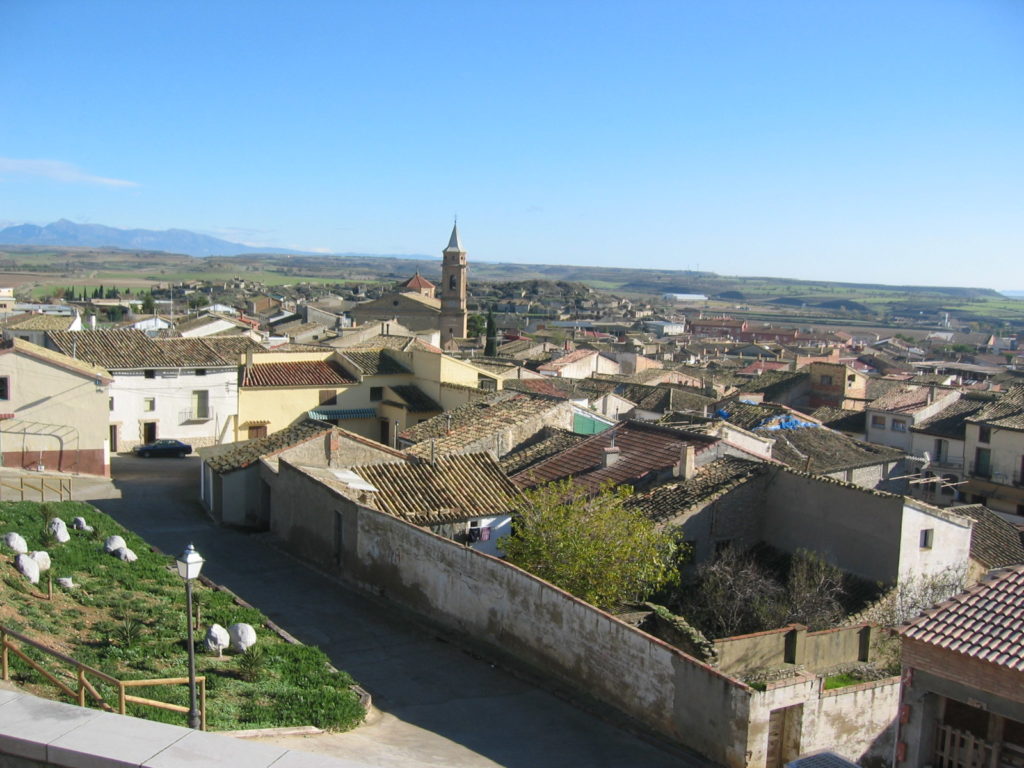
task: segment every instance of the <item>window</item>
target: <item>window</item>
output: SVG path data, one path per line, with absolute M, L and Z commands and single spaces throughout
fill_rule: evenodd
M 149 379 L 153 379 L 157 376 L 155 370 L 151 369 L 146 369 L 144 372 L 144 378 Z
M 373 402 L 381 401 L 383 398 L 383 387 L 378 386 L 376 387 L 370 387 L 370 401 Z
M 978 441 L 982 443 L 990 443 L 991 439 L 991 427 L 982 425 L 979 428 L 979 434 Z
M 336 405 L 337 401 L 336 391 L 332 389 L 319 391 L 319 405 Z
M 206 369 L 196 369 L 195 371 L 195 375 L 198 376 L 205 376 L 207 373 Z
M 819 383 L 824 386 L 830 386 L 834 383 L 831 375 L 821 375 L 819 379 Z
M 253 426 L 248 427 L 248 439 L 253 439 L 265 437 L 267 434 L 267 426 L 263 425 Z
M 10 377 L 5 376 L 0 378 L 0 400 L 10 400 Z
M 194 390 L 192 393 L 192 407 L 194 419 L 205 419 L 209 418 L 209 394 L 208 390 Z
M 143 403 L 143 411 L 147 412 L 151 412 L 155 411 L 155 398 L 144 398 Z
M 897 419 L 893 419 L 891 426 L 891 431 L 902 432 L 907 432 L 907 423 L 905 420 Z
M 881 415 L 872 415 L 871 420 L 871 426 L 877 428 L 884 429 L 886 422 L 885 417 Z
M 114 411 L 115 407 L 114 397 L 110 397 L 108 401 L 108 405 L 110 412 Z
M 933 545 L 934 529 L 922 529 L 920 532 L 920 548 L 925 549 L 931 549 Z
M 991 449 L 983 448 L 976 448 L 974 467 L 974 474 L 980 477 L 987 478 L 991 477 Z
M 956 492 L 955 485 L 959 483 L 959 478 L 955 475 L 945 475 L 942 477 L 941 492 L 942 495 L 955 496 Z

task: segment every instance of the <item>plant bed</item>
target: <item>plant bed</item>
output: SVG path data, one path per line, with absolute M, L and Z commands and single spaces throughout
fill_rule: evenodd
M 12 552 L 0 542 L 0 624 L 120 680 L 188 677 L 186 613 L 184 587 L 171 558 L 153 551 L 142 539 L 90 505 L 77 502 L 46 503 L 0 502 L 0 535 L 14 531 L 25 537 L 29 550 L 46 550 L 53 566 L 36 587 L 14 569 Z M 201 622 L 196 631 L 196 674 L 206 677 L 208 730 L 233 730 L 310 725 L 327 730 L 345 731 L 359 724 L 365 714 L 348 673 L 333 671 L 326 655 L 316 647 L 288 643 L 267 627 L 267 618 L 253 607 L 238 605 L 231 594 L 194 583 L 194 594 Z M 215 623 L 225 627 L 243 621 L 258 630 L 257 650 L 246 655 L 225 651 L 223 657 L 206 653 L 202 642 L 207 628 Z M 47 697 L 58 696 L 57 689 L 11 653 L 11 677 L 28 691 Z M 132 694 L 173 704 L 188 705 L 187 685 L 136 688 Z M 182 725 L 185 715 L 129 703 L 129 715 Z M 124 562 L 102 550 L 106 537 L 119 534 L 139 558 L 135 563 Z M 73 687 L 73 668 L 29 648 L 27 654 Z M 46 521 L 57 516 L 69 524 L 70 541 L 57 545 L 45 531 Z M 117 703 L 116 688 L 93 681 L 108 702 Z M 81 515 L 95 531 L 70 530 L 71 519 Z M 68 591 L 56 585 L 59 577 L 71 577 L 77 586 Z M 53 578 L 53 599 L 44 600 L 47 575 Z

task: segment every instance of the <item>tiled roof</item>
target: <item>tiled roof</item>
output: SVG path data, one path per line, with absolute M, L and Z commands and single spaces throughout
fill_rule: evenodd
M 815 419 L 831 429 L 845 432 L 864 433 L 866 429 L 866 411 L 849 410 L 825 406 L 817 409 L 810 413 L 811 418 Z
M 989 580 L 984 581 L 929 611 L 900 629 L 901 634 L 906 638 L 935 646 L 1011 670 L 1024 671 L 1024 633 L 1021 629 L 1024 612 L 1024 566 L 1015 566 Z
M 377 509 L 418 525 L 425 525 L 461 521 L 473 518 L 508 514 L 517 508 L 521 502 L 519 491 L 503 473 L 497 463 L 488 453 L 440 457 L 435 462 L 387 463 L 351 467 L 350 471 L 374 487 L 377 491 L 358 494 L 359 501 L 368 502 Z M 340 478 L 328 484 L 348 487 Z
M 984 407 L 986 403 L 977 399 L 962 397 L 944 409 L 918 424 L 911 427 L 911 431 L 950 439 L 965 440 L 966 419 L 974 415 Z
M 152 339 L 140 330 L 130 329 L 110 330 L 57 331 L 47 332 L 48 340 L 64 354 L 81 359 L 110 370 L 194 367 L 224 367 L 238 365 L 238 354 L 228 354 L 233 349 L 261 349 L 250 341 L 246 344 L 213 342 L 203 338 L 168 338 Z
M 365 375 L 411 374 L 413 372 L 403 364 L 390 356 L 381 348 L 376 349 L 361 347 L 351 348 L 338 353 L 351 362 Z
M 996 427 L 1017 430 L 1024 430 L 1024 384 L 1013 385 L 999 400 L 988 405 L 970 418 L 970 421 Z
M 598 354 L 595 350 L 587 349 L 577 349 L 556 359 L 543 364 L 539 368 L 539 370 L 557 370 L 564 366 L 578 362 Z
M 255 364 L 245 370 L 242 387 L 310 386 L 341 386 L 357 383 L 337 363 L 327 360 L 265 363 Z
M 332 425 L 308 421 L 304 421 L 263 437 L 243 442 L 199 449 L 199 453 L 207 465 L 214 471 L 221 474 L 244 468 L 264 457 L 275 453 L 331 431 Z
M 218 335 L 214 336 L 203 337 L 202 341 L 227 362 L 239 363 L 243 354 L 250 351 L 255 353 L 265 351 L 262 346 L 247 336 L 243 335 L 235 335 L 229 336 Z
M 926 387 L 918 388 L 902 388 L 891 391 L 872 401 L 868 407 L 873 410 L 884 411 L 890 413 L 913 413 L 929 404 L 932 398 L 931 389 Z
M 391 386 L 390 389 L 403 400 L 409 412 L 416 413 L 437 412 L 443 410 L 441 406 L 420 389 L 417 385 L 413 384 L 403 385 Z
M 414 455 L 427 456 L 433 451 L 437 455 L 447 455 L 457 453 L 487 436 L 501 432 L 515 424 L 544 414 L 559 406 L 559 402 L 546 397 L 515 393 L 493 396 L 484 401 L 467 404 L 433 417 L 402 432 L 399 437 L 416 444 L 408 452 Z
M 699 452 L 714 440 L 672 428 L 634 421 L 623 421 L 567 450 L 514 475 L 512 480 L 522 487 L 530 487 L 551 481 L 572 477 L 576 483 L 595 493 L 604 482 L 611 482 L 616 484 L 639 482 L 651 474 L 666 470 L 679 462 L 685 445 L 694 445 Z M 605 467 L 605 448 L 609 448 L 613 440 L 620 451 L 618 460 Z
M 4 319 L 0 325 L 9 329 L 47 331 L 66 331 L 76 320 L 76 316 L 36 313 L 23 313 L 25 314 L 11 315 Z
M 211 312 L 189 320 L 175 324 L 175 330 L 179 333 L 201 328 L 205 326 L 220 322 L 227 322 L 240 329 L 250 329 L 249 325 L 232 316 Z
M 399 285 L 400 287 L 418 291 L 418 290 L 435 288 L 435 285 L 416 272 L 415 275 Z
M 659 486 L 647 492 L 634 495 L 627 500 L 627 506 L 643 510 L 646 515 L 656 522 L 665 522 L 692 508 L 709 502 L 764 472 L 766 464 L 727 456 L 715 460 L 698 469 L 696 475 L 688 481 L 674 482 Z
M 760 430 L 756 434 L 768 434 L 776 440 L 772 450 L 773 458 L 797 469 L 824 474 L 897 461 L 905 455 L 903 451 L 890 447 L 862 442 L 824 427 L 809 427 L 799 429 L 764 432 Z
M 568 430 L 548 427 L 544 429 L 543 439 L 509 453 L 500 459 L 500 465 L 507 475 L 511 475 L 521 471 L 539 462 L 574 446 L 586 438 L 586 436 L 576 434 Z
M 15 351 L 78 373 L 90 377 L 97 377 L 108 383 L 112 380 L 111 374 L 106 370 L 100 367 L 79 359 L 75 359 L 63 354 L 32 343 L 24 340 L 15 338 L 0 345 L 0 355 Z
M 987 569 L 1000 568 L 1012 565 L 1024 564 L 1024 545 L 1022 545 L 1020 533 L 1016 527 L 983 505 L 975 504 L 947 508 L 948 511 L 974 520 L 970 550 L 971 556 L 983 563 Z

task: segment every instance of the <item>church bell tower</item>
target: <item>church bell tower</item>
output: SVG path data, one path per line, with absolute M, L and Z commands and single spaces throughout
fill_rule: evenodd
M 467 254 L 462 246 L 456 222 L 453 228 L 448 245 L 443 251 L 441 294 L 440 336 L 442 347 L 452 339 L 465 338 L 467 331 Z

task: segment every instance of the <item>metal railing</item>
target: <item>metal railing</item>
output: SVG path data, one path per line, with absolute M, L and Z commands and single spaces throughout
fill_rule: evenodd
M 212 415 L 208 409 L 186 409 L 179 412 L 179 423 L 196 422 L 209 421 L 212 417 Z
M 127 689 L 154 686 L 189 684 L 189 677 L 134 680 L 120 680 L 48 647 L 17 632 L 0 625 L 0 679 L 10 681 L 9 654 L 13 653 L 60 691 L 81 706 L 86 706 L 87 695 L 104 710 L 125 715 L 128 702 L 186 714 L 190 711 L 188 707 L 127 694 Z M 74 682 L 69 685 L 30 657 L 16 645 L 14 641 L 30 646 L 74 668 Z M 196 680 L 199 692 L 200 727 L 206 731 L 206 676 L 198 676 Z M 117 707 L 111 706 L 87 676 L 115 687 L 117 692 Z

